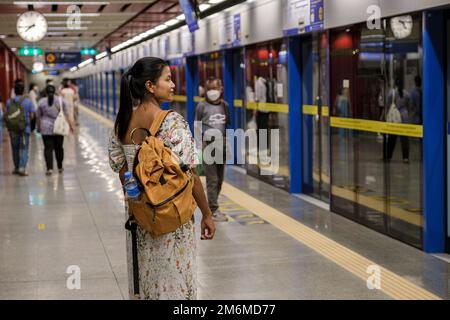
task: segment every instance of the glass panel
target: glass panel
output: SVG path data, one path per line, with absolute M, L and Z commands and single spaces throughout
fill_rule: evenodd
M 332 209 L 377 230 L 388 234 L 417 247 L 422 247 L 422 139 L 377 133 L 366 130 L 355 130 L 332 127 Z M 394 107 L 399 110 L 398 121 L 403 124 L 422 125 L 421 88 L 422 60 L 421 37 L 421 15 L 414 15 L 382 20 L 382 29 L 367 30 L 365 24 L 333 31 L 331 35 L 331 96 L 333 103 L 331 110 L 336 119 L 349 118 L 377 121 L 380 130 L 382 122 L 387 120 L 388 111 Z M 369 124 L 362 121 L 363 126 Z
M 243 85 L 244 81 L 244 55 L 243 50 L 239 49 L 233 51 L 233 93 L 234 103 L 233 107 L 234 113 L 234 124 L 236 129 L 244 129 L 244 117 L 245 115 L 243 106 L 245 105 L 245 86 Z M 241 166 L 245 166 L 245 143 L 241 143 L 240 139 L 234 139 L 234 163 Z M 237 99 L 239 102 L 236 103 Z
M 328 37 L 328 33 L 322 33 L 318 38 L 317 44 L 319 55 L 319 84 L 320 92 L 318 102 L 320 117 L 321 135 L 320 133 L 321 145 L 321 155 L 320 178 L 321 185 L 320 188 L 321 199 L 329 204 L 330 198 L 330 143 L 329 102 L 329 78 Z
M 180 99 L 186 98 L 186 88 L 185 67 L 185 63 L 183 63 L 183 59 L 178 59 L 171 62 L 171 67 L 170 65 L 171 70 L 172 80 L 175 84 L 175 92 L 176 98 L 172 104 L 171 108 L 176 111 L 180 114 L 187 120 L 187 110 L 185 101 L 180 101 Z
M 198 92 L 200 97 L 204 97 L 205 93 L 205 84 L 207 79 L 211 77 L 216 77 L 223 82 L 223 60 L 222 56 L 220 52 L 215 52 L 210 54 L 200 56 L 198 61 L 199 65 L 200 83 Z
M 108 73 L 109 81 L 109 112 L 112 113 L 113 113 L 113 93 L 114 95 L 113 88 L 113 72 L 115 71 L 112 71 Z
M 447 20 L 447 60 L 446 58 L 447 64 L 447 111 L 447 162 L 447 190 L 448 194 L 447 201 L 447 237 L 450 238 L 450 203 L 448 203 L 450 200 L 450 20 Z M 447 253 L 450 247 L 450 243 L 447 243 Z
M 403 136 L 387 135 L 386 151 L 387 162 L 386 175 L 388 182 L 387 205 L 389 220 L 389 230 L 393 235 L 418 247 L 422 246 L 421 234 L 422 224 L 422 139 Z M 422 100 L 421 77 L 422 71 L 421 16 L 417 15 L 388 20 L 387 27 L 386 56 L 386 72 L 389 85 L 386 89 L 386 113 L 393 101 L 400 112 L 402 123 L 422 125 Z M 405 37 L 396 30 L 396 23 L 412 27 L 409 36 Z
M 328 102 L 328 46 L 327 33 L 315 34 L 312 37 L 312 42 L 303 42 L 303 58 L 302 93 L 304 110 L 303 115 L 303 135 L 304 139 L 303 144 L 303 188 L 305 193 L 309 193 L 313 196 L 324 201 L 329 202 L 329 184 L 330 180 L 329 171 L 329 131 Z
M 382 232 L 386 232 L 386 210 L 384 196 L 386 192 L 383 157 L 383 136 L 372 132 L 354 130 L 353 135 L 353 143 L 355 158 L 355 180 L 352 188 L 356 195 L 357 210 L 361 222 Z M 368 30 L 364 24 L 352 29 L 355 50 L 352 51 L 356 67 L 352 86 L 352 95 L 350 101 L 351 114 L 353 118 L 379 121 L 381 116 L 379 99 L 384 83 L 382 63 L 384 58 L 383 52 L 384 48 L 384 30 L 380 29 Z M 337 112 L 346 112 L 339 109 L 339 104 Z
M 253 127 L 258 128 L 258 151 L 247 149 L 247 163 L 258 163 L 258 165 L 248 164 L 247 168 L 248 172 L 280 188 L 289 189 L 289 162 L 288 109 L 287 46 L 286 41 L 274 41 L 264 44 L 260 44 L 246 48 L 245 58 L 246 70 L 246 106 L 245 110 L 246 128 Z M 278 132 L 278 143 L 271 141 L 272 132 Z M 278 168 L 268 165 L 276 157 L 279 163 Z
M 332 176 L 331 201 L 331 206 L 332 210 L 353 219 L 357 220 L 356 204 L 356 194 L 354 190 L 355 172 L 355 156 L 353 144 L 354 131 L 349 129 L 332 127 L 331 132 Z M 350 28 L 348 31 L 342 30 L 333 31 L 330 40 L 330 85 L 332 106 L 330 106 L 330 114 L 339 118 L 348 118 L 352 116 L 351 103 L 351 94 L 354 82 L 352 79 L 354 71 L 353 38 Z
M 116 82 L 116 112 L 118 112 L 120 107 L 120 90 L 121 78 L 123 74 L 123 69 L 119 69 L 121 70 L 114 71 L 116 72 L 116 76 L 115 80 Z

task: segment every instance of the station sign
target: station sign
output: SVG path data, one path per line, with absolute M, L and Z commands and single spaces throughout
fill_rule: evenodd
M 47 64 L 77 64 L 81 63 L 81 54 L 78 52 L 46 52 L 45 58 Z

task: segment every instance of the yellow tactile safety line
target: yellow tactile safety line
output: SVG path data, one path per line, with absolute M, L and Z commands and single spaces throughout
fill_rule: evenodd
M 367 282 L 369 275 L 366 268 L 377 264 L 376 263 L 354 252 L 297 221 L 277 210 L 269 206 L 225 182 L 224 183 L 221 192 L 230 199 L 252 212 L 275 227 L 289 235 L 356 276 Z M 379 266 L 381 273 L 381 286 L 380 290 L 395 299 L 406 300 L 441 300 L 441 298 L 403 278 L 385 268 Z M 80 105 L 82 110 L 112 128 L 113 122 L 97 113 L 85 107 Z
M 368 279 L 371 274 L 367 273 L 367 268 L 376 264 L 376 263 L 358 254 L 295 220 L 279 211 L 269 206 L 247 194 L 225 182 L 222 188 L 222 193 L 232 200 L 238 203 L 279 229 L 306 245 L 323 256 L 365 281 Z M 441 300 L 441 298 L 401 277 L 385 268 L 379 266 L 381 273 L 381 286 L 380 290 L 395 299 L 406 300 Z

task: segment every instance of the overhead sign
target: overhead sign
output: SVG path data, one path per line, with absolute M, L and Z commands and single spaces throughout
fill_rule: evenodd
M 79 52 L 47 52 L 45 56 L 45 60 L 48 65 L 53 64 L 70 65 L 75 66 L 73 65 L 77 65 L 82 62 L 81 61 L 81 53 Z
M 190 1 L 188 0 L 179 0 L 180 5 L 183 12 L 185 16 L 185 20 L 190 32 L 194 32 L 194 31 L 199 29 L 197 21 L 197 18 L 194 12 Z
M 309 32 L 323 29 L 324 15 L 324 7 L 323 0 L 283 0 L 283 10 L 285 14 L 285 18 L 283 21 L 283 32 L 286 36 Z
M 19 49 L 19 56 L 37 56 L 42 54 L 42 49 L 38 48 L 32 48 L 24 47 Z
M 80 53 L 83 55 L 95 55 L 97 54 L 97 50 L 94 48 L 83 48 L 85 49 L 81 49 Z

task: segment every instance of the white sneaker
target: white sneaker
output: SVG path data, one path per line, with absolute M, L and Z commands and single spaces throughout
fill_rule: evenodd
M 228 217 L 224 214 L 218 209 L 213 213 L 212 217 L 213 221 L 218 222 L 226 222 L 228 221 Z

